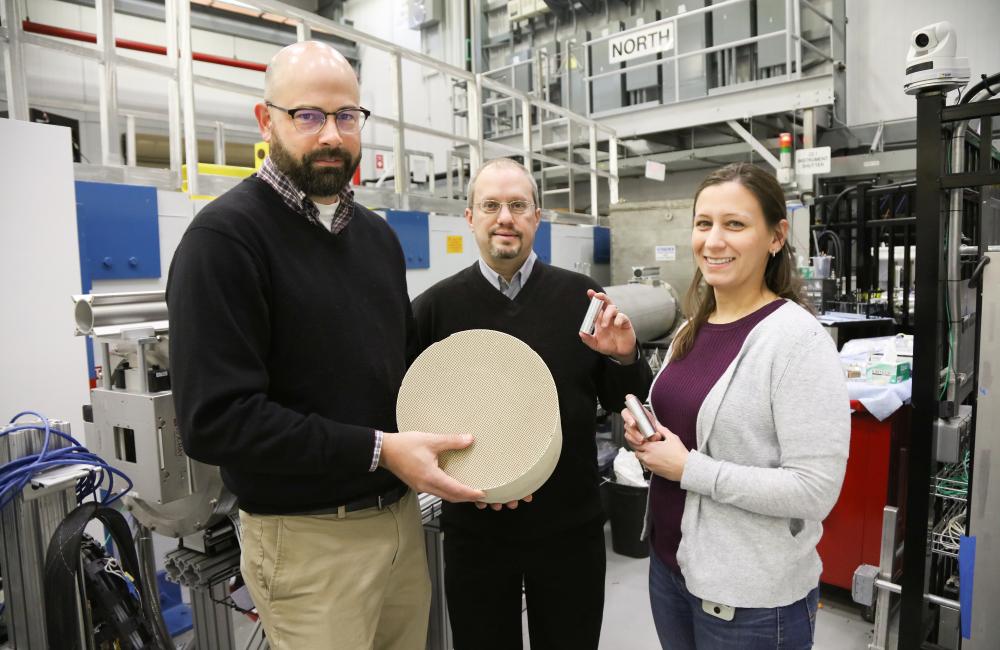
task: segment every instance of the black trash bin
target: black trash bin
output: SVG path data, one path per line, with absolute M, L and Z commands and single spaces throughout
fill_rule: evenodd
M 613 552 L 635 558 L 646 558 L 649 554 L 648 540 L 640 540 L 643 525 L 647 499 L 648 487 L 639 487 L 610 482 L 605 485 L 609 499 L 609 515 L 611 526 Z

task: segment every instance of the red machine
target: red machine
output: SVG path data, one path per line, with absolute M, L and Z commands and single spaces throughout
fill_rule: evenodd
M 879 565 L 883 508 L 887 505 L 899 506 L 905 502 L 905 466 L 908 442 L 911 406 L 905 405 L 883 421 L 876 420 L 859 402 L 851 400 L 852 420 L 850 451 L 844 482 L 838 502 L 824 522 L 824 532 L 817 548 L 823 562 L 822 582 L 850 590 L 854 571 L 861 564 Z M 903 515 L 902 511 L 899 524 L 902 527 Z

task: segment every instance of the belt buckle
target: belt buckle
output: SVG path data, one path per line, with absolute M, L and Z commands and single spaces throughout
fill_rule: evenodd
M 383 499 L 382 495 L 378 495 L 376 498 L 377 503 L 377 507 L 380 512 L 383 508 Z

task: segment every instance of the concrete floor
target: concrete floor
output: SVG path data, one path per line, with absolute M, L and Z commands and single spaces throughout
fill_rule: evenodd
M 648 559 L 634 559 L 617 554 L 611 549 L 610 528 L 606 526 L 607 564 L 604 621 L 600 645 L 600 650 L 660 650 L 654 627 L 649 605 L 647 582 L 648 574 Z M 873 626 L 862 619 L 859 608 L 850 601 L 850 594 L 838 589 L 821 589 L 820 607 L 817 618 L 814 650 L 866 650 L 871 637 Z M 526 614 L 523 623 L 525 649 L 529 649 Z
M 611 548 L 610 527 L 606 525 L 607 565 L 604 619 L 599 650 L 661 650 L 655 631 L 649 605 L 647 584 L 648 570 L 648 559 L 635 559 L 617 554 Z M 850 599 L 850 594 L 842 590 L 821 588 L 820 608 L 818 612 L 814 650 L 866 650 L 871 637 L 873 625 L 862 620 L 859 609 Z M 237 647 L 242 647 L 253 626 L 242 616 L 234 617 Z M 175 639 L 178 648 L 184 648 L 194 635 L 190 632 Z M 530 650 L 525 613 L 522 623 L 524 650 Z M 891 633 L 888 648 L 894 648 L 895 644 Z

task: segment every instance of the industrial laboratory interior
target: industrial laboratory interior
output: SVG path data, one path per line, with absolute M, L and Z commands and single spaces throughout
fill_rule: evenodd
M 1000 1 L 968 0 L 0 0 L 0 278 L 0 648 L 27 649 L 648 650 L 658 649 L 995 650 L 1000 647 L 1000 467 L 1000 299 Z

